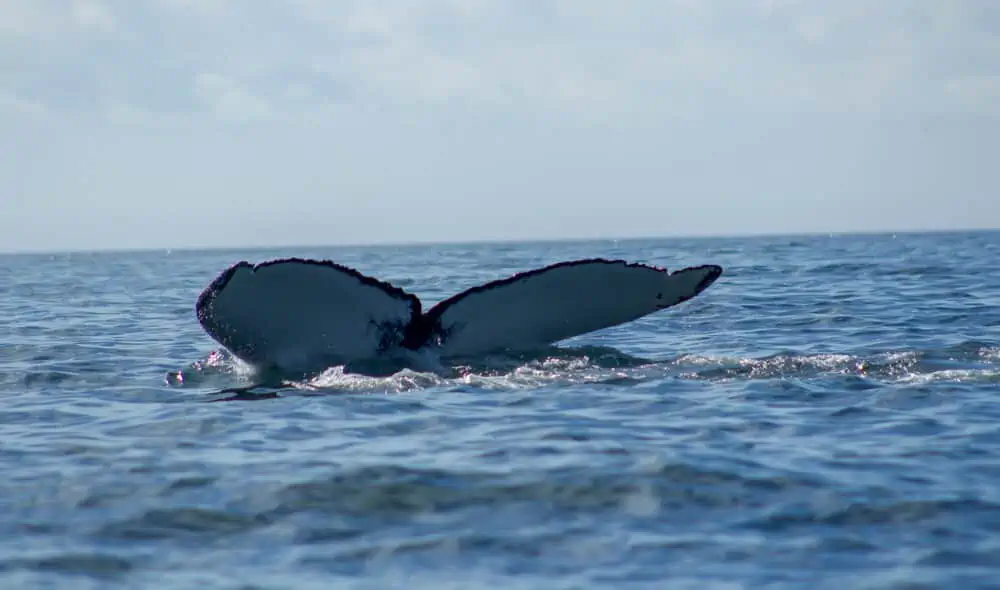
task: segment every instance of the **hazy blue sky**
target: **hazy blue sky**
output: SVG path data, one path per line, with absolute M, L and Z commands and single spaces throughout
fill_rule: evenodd
M 262 2 L 215 0 L 1 0 L 0 10 L 0 250 L 296 244 L 998 227 L 1000 216 L 1000 1 L 818 0 L 649 1 L 559 0 L 291 0 Z

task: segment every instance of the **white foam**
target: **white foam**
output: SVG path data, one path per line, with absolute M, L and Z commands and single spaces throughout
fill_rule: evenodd
M 432 373 L 421 372 L 405 369 L 386 377 L 375 377 L 358 374 L 346 373 L 343 367 L 333 367 L 307 382 L 295 384 L 298 388 L 311 390 L 338 391 L 346 393 L 402 393 L 415 390 L 420 390 L 443 385 L 449 383 L 446 379 Z

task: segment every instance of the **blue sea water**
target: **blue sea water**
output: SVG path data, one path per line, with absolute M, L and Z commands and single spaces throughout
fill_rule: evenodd
M 202 251 L 5 255 L 0 262 L 0 588 L 747 588 L 998 588 L 1000 580 L 1000 232 L 957 233 Z M 255 387 L 251 375 L 219 353 L 195 320 L 194 301 L 201 290 L 230 263 L 293 256 L 330 258 L 418 293 L 427 305 L 472 285 L 560 260 L 598 256 L 643 261 L 672 268 L 713 262 L 726 268 L 718 283 L 689 303 L 549 349 L 483 366 L 458 367 L 453 378 L 405 371 L 383 378 L 347 374 L 335 367 L 310 381 Z

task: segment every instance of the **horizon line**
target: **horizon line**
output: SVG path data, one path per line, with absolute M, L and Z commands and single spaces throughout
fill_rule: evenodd
M 716 234 L 682 234 L 651 236 L 609 236 L 597 237 L 573 236 L 553 238 L 489 238 L 477 240 L 416 240 L 399 242 L 387 241 L 376 241 L 364 243 L 268 244 L 221 246 L 169 246 L 50 249 L 0 250 L 1 256 L 34 255 L 146 253 L 159 252 L 213 252 L 294 249 L 334 248 L 338 249 L 481 245 L 532 244 L 587 242 L 627 242 L 657 240 L 700 240 L 814 237 L 835 237 L 893 235 L 982 233 L 1000 232 L 1000 227 L 970 227 L 966 228 L 926 229 L 917 228 L 866 230 L 850 230 Z

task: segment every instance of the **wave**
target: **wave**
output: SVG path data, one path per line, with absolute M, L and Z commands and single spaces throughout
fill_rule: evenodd
M 812 353 L 790 350 L 761 357 L 699 355 L 687 354 L 661 360 L 634 356 L 610 347 L 553 347 L 516 354 L 497 354 L 454 364 L 444 373 L 421 372 L 389 361 L 363 367 L 335 366 L 315 375 L 300 377 L 260 373 L 221 349 L 184 368 L 166 375 L 168 385 L 183 388 L 220 388 L 215 393 L 234 395 L 232 399 L 258 399 L 285 394 L 386 394 L 428 390 L 458 390 L 509 391 L 575 385 L 629 386 L 664 379 L 721 382 L 847 377 L 862 380 L 865 387 L 947 381 L 986 383 L 1000 382 L 1000 348 L 985 342 L 967 341 L 949 347 L 924 350 L 893 350 L 856 354 L 830 352 Z

